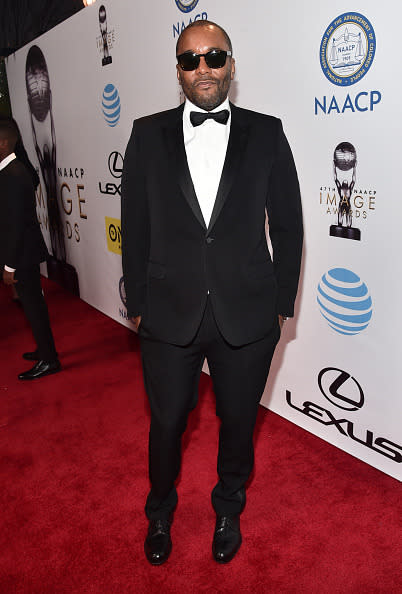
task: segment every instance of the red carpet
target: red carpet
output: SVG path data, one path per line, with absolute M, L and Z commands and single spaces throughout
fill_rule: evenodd
M 0 593 L 224 593 L 379 593 L 396 594 L 402 592 L 401 495 L 400 483 L 261 408 L 258 423 L 255 473 L 248 491 L 248 503 L 242 518 L 243 544 L 235 560 L 227 566 L 216 565 L 210 554 L 214 519 L 209 493 L 216 480 L 217 423 L 209 377 L 202 376 L 199 407 L 193 412 L 184 441 L 183 470 L 179 485 L 179 504 L 172 529 L 173 553 L 165 566 L 151 567 L 144 558 L 143 544 L 146 528 L 143 506 L 148 487 L 146 476 L 148 413 L 142 382 L 137 336 L 47 280 L 43 282 L 64 372 L 34 382 L 20 383 L 15 376 L 30 366 L 20 355 L 34 346 L 21 310 L 10 299 L 8 287 L 0 286 L 1 333 L 0 342 L 0 452 L 1 456 Z

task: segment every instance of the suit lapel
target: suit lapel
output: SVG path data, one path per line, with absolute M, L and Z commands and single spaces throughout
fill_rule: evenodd
M 208 232 L 211 230 L 219 215 L 227 198 L 234 181 L 236 174 L 238 170 L 246 147 L 247 135 L 247 128 L 243 126 L 240 120 L 238 109 L 231 103 L 231 126 L 229 140 L 221 178 L 213 210 L 208 228 Z
M 212 229 L 223 207 L 233 183 L 245 150 L 248 133 L 247 129 L 241 121 L 240 110 L 231 103 L 231 128 L 226 156 L 211 218 L 208 228 L 208 232 Z M 184 105 L 181 105 L 176 111 L 176 116 L 172 124 L 164 129 L 165 137 L 172 163 L 172 171 L 177 173 L 177 178 L 180 188 L 195 216 L 204 229 L 207 229 L 196 194 L 189 169 L 184 144 L 182 117 Z
M 195 216 L 205 230 L 206 226 L 202 213 L 196 194 L 189 169 L 184 144 L 182 118 L 183 106 L 180 106 L 177 111 L 177 118 L 171 127 L 165 128 L 165 136 L 171 158 L 172 158 L 173 170 L 177 172 L 177 180 L 182 191 L 187 201 Z

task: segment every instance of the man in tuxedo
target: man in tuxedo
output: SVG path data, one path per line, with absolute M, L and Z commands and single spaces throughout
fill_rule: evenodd
M 35 362 L 33 367 L 17 376 L 22 380 L 32 380 L 60 371 L 61 367 L 57 356 L 46 304 L 41 288 L 39 264 L 47 259 L 48 253 L 40 228 L 36 212 L 34 179 L 27 167 L 17 158 L 14 151 L 18 138 L 18 131 L 13 120 L 0 120 L 0 206 L 1 210 L 0 225 L 0 267 L 4 283 L 15 286 L 18 296 L 31 327 L 37 346 L 36 351 L 24 353 L 23 358 Z
M 181 463 L 181 437 L 185 429 L 189 411 L 195 406 L 198 381 L 203 361 L 207 359 L 215 393 L 217 413 L 221 421 L 218 460 L 218 481 L 212 492 L 212 504 L 217 515 L 212 547 L 214 560 L 221 563 L 231 561 L 241 545 L 240 516 L 245 504 L 245 485 L 254 464 L 253 434 L 258 408 L 283 320 L 293 314 L 300 267 L 302 240 L 302 219 L 298 180 L 291 152 L 278 119 L 236 107 L 228 101 L 228 91 L 236 69 L 230 39 L 221 27 L 208 21 L 195 21 L 183 31 L 177 43 L 177 76 L 186 97 L 184 106 L 136 120 L 126 151 L 122 181 L 122 232 L 123 266 L 128 312 L 139 332 L 145 383 L 151 410 L 149 445 L 149 467 L 151 487 L 145 509 L 150 524 L 144 546 L 147 559 L 155 565 L 165 562 L 171 551 L 170 525 L 177 498 L 175 483 Z M 265 232 L 266 212 L 273 251 L 273 260 L 268 250 Z M 188 528 L 197 539 L 197 526 L 193 524 Z

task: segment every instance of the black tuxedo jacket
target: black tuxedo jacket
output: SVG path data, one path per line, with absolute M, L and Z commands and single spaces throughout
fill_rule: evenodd
M 224 337 L 230 344 L 238 346 L 257 340 L 269 333 L 279 314 L 292 316 L 299 277 L 302 243 L 302 219 L 299 186 L 292 154 L 278 119 L 231 105 L 231 129 L 225 162 L 210 223 L 206 226 L 196 196 L 187 162 L 183 138 L 182 122 L 183 106 L 135 121 L 125 156 L 122 180 L 122 235 L 123 269 L 129 317 L 142 316 L 140 331 L 153 338 L 178 345 L 189 344 L 198 329 L 209 293 L 217 324 Z M 269 230 L 273 251 L 272 260 L 267 246 L 265 230 L 265 212 L 269 218 Z
M 40 228 L 36 211 L 35 190 L 32 177 L 25 166 L 16 158 L 0 171 L 0 260 L 1 272 L 5 264 L 15 269 L 24 268 L 29 268 L 47 259 L 48 253 Z

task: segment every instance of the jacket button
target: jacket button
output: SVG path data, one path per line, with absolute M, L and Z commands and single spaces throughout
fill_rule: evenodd
M 215 239 L 211 237 L 207 237 L 206 240 L 207 244 L 211 244 L 214 240 Z

